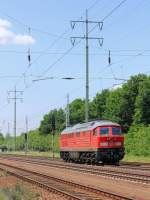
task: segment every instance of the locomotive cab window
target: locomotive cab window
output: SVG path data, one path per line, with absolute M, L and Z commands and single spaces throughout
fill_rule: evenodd
M 109 128 L 101 128 L 100 131 L 100 135 L 107 135 L 109 132 Z
M 112 127 L 112 134 L 115 135 L 122 135 L 121 128 L 119 127 Z

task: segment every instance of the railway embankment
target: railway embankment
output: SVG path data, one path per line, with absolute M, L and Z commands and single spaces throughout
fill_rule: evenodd
M 21 160 L 21 157 L 19 161 L 19 156 L 15 158 L 1 158 L 0 160 L 0 164 L 9 165 L 14 166 L 12 167 L 17 167 L 34 172 L 51 177 L 61 179 L 72 182 L 76 184 L 84 185 L 93 188 L 98 189 L 102 191 L 106 191 L 110 193 L 117 194 L 118 194 L 129 199 L 140 199 L 149 200 L 150 187 L 149 180 L 147 181 L 149 182 L 140 182 L 133 179 L 133 176 L 138 178 L 138 177 L 134 171 L 138 171 L 138 170 L 133 169 L 132 171 L 130 168 L 130 174 L 127 174 L 127 166 L 126 168 L 118 169 L 116 166 L 113 173 L 112 171 L 112 167 L 110 166 L 104 166 L 104 167 L 103 171 L 101 170 L 103 166 L 86 166 L 81 168 L 86 170 L 78 170 L 73 168 L 76 168 L 69 163 L 67 164 L 54 159 L 53 163 L 49 158 L 46 165 L 46 160 L 42 159 L 37 162 L 35 158 L 26 159 L 22 159 L 25 158 L 23 156 Z M 108 172 L 109 176 L 105 174 L 91 173 L 96 171 L 98 167 L 99 167 L 99 172 Z M 118 170 L 123 172 L 119 175 L 123 176 L 126 174 L 126 178 L 117 177 L 117 172 Z M 142 173 L 139 168 L 139 175 L 140 174 L 143 174 Z M 70 170 L 68 167 L 70 164 Z M 142 178 L 146 179 L 146 176 Z M 110 172 L 112 173 L 110 177 L 110 173 Z M 88 172 L 88 171 L 92 171 L 92 172 Z M 80 169 L 80 164 L 79 167 Z M 137 168 L 139 167 L 138 165 Z M 90 169 L 85 169 L 88 168 Z M 67 187 L 69 186 L 64 186 Z M 92 170 L 93 167 L 93 171 Z

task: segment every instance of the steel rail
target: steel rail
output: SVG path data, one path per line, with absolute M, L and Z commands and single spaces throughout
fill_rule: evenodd
M 115 179 L 132 181 L 144 184 L 150 184 L 150 175 L 137 174 L 132 172 L 132 173 L 115 170 L 105 169 L 102 167 L 98 169 L 92 168 L 83 168 L 83 164 L 82 166 L 78 165 L 77 166 L 70 164 L 69 165 L 67 164 L 54 163 L 49 163 L 41 161 L 39 162 L 39 161 L 23 159 L 9 158 L 9 160 L 14 160 L 29 163 L 41 165 L 52 167 L 56 167 L 59 168 L 64 169 L 65 166 L 65 169 L 76 171 L 83 173 L 87 173 L 89 174 L 102 176 L 106 177 L 110 177 Z
M 41 183 L 43 182 L 34 179 L 29 176 L 17 173 L 17 172 L 11 170 L 19 170 L 24 173 L 25 172 L 30 174 L 27 175 L 36 175 L 36 176 L 48 179 L 53 180 L 59 183 L 62 183 L 66 185 L 75 187 L 79 189 L 82 189 L 88 192 L 90 192 L 99 196 L 100 195 L 104 195 L 102 196 L 108 197 L 115 200 L 137 200 L 134 198 L 128 197 L 115 193 L 111 193 L 107 191 L 105 191 L 101 189 L 96 189 L 92 187 L 81 184 L 66 180 L 40 173 L 40 172 L 33 171 L 21 168 L 21 167 L 14 166 L 7 164 L 1 164 L 0 162 L 0 169 L 6 171 L 10 174 L 28 182 L 36 184 L 39 186 L 49 190 L 53 192 L 54 190 L 58 195 L 58 193 L 64 195 L 70 199 L 77 200 L 81 199 L 73 195 L 71 195 L 66 192 L 59 190 L 56 188 L 50 186 L 46 183 Z
M 132 169 L 139 170 L 148 170 L 146 171 L 150 170 L 150 163 L 135 162 L 131 162 L 121 161 L 119 166 L 116 167 L 123 168 L 127 168 L 127 167 Z M 55 158 L 43 156 L 26 155 L 24 154 L 25 155 L 15 154 L 8 154 L 2 153 L 1 156 L 7 157 L 11 156 L 11 157 L 13 156 L 22 158 L 20 157 L 22 157 L 34 159 L 39 159 L 47 161 L 57 161 L 62 162 L 64 161 L 59 158 L 55 157 Z M 99 166 L 102 164 L 94 164 L 96 165 L 91 164 L 91 166 Z M 111 165 L 104 165 L 107 166 L 113 166 Z

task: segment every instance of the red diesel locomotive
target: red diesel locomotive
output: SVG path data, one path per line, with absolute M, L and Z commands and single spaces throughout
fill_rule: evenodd
M 96 120 L 98 121 L 94 121 L 86 123 L 78 124 L 71 127 L 69 127 L 62 131 L 60 139 L 60 154 L 61 158 L 65 161 L 80 162 L 84 163 L 86 162 L 95 163 L 99 162 L 108 163 L 114 164 L 119 162 L 124 156 L 124 137 L 122 133 L 121 126 L 118 124 L 108 120 Z

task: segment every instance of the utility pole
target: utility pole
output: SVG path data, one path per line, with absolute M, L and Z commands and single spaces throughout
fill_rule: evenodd
M 69 127 L 70 123 L 70 115 L 69 102 L 69 94 L 67 94 L 67 100 L 66 113 L 66 128 Z
M 16 152 L 16 127 L 17 121 L 16 120 L 17 106 L 17 100 L 22 100 L 22 98 L 18 97 L 17 98 L 17 94 L 18 94 L 22 95 L 23 91 L 17 91 L 15 86 L 14 90 L 10 91 L 8 91 L 8 95 L 12 94 L 13 96 L 12 97 L 8 97 L 8 100 L 13 100 L 14 102 L 14 149 Z
M 10 138 L 10 125 L 8 121 L 7 134 L 7 148 L 9 151 L 9 144 L 10 140 L 9 142 Z
M 54 159 L 55 158 L 54 147 L 54 133 L 55 135 L 54 130 L 52 130 L 52 158 Z
M 27 115 L 25 119 L 26 127 L 25 140 L 25 152 L 27 155 L 28 149 L 28 119 Z
M 102 46 L 103 42 L 103 38 L 97 37 L 89 37 L 89 32 L 90 34 L 89 28 L 89 24 L 97 24 L 101 32 L 103 26 L 103 22 L 97 21 L 92 21 L 88 20 L 88 10 L 86 10 L 86 19 L 84 20 L 71 21 L 71 26 L 73 30 L 75 28 L 75 24 L 78 23 L 85 23 L 85 35 L 81 37 L 71 37 L 71 42 L 73 46 L 75 44 L 75 40 L 78 39 L 84 39 L 86 44 L 86 81 L 85 86 L 86 90 L 85 101 L 85 122 L 88 122 L 89 118 L 89 40 L 94 39 L 95 41 L 95 39 L 99 41 L 100 46 Z
M 10 135 L 10 125 L 8 121 L 8 123 L 7 134 Z
M 54 143 L 54 138 L 56 127 L 56 119 L 54 113 L 53 113 L 51 121 L 52 137 L 52 158 L 54 159 L 55 158 L 55 154 Z

